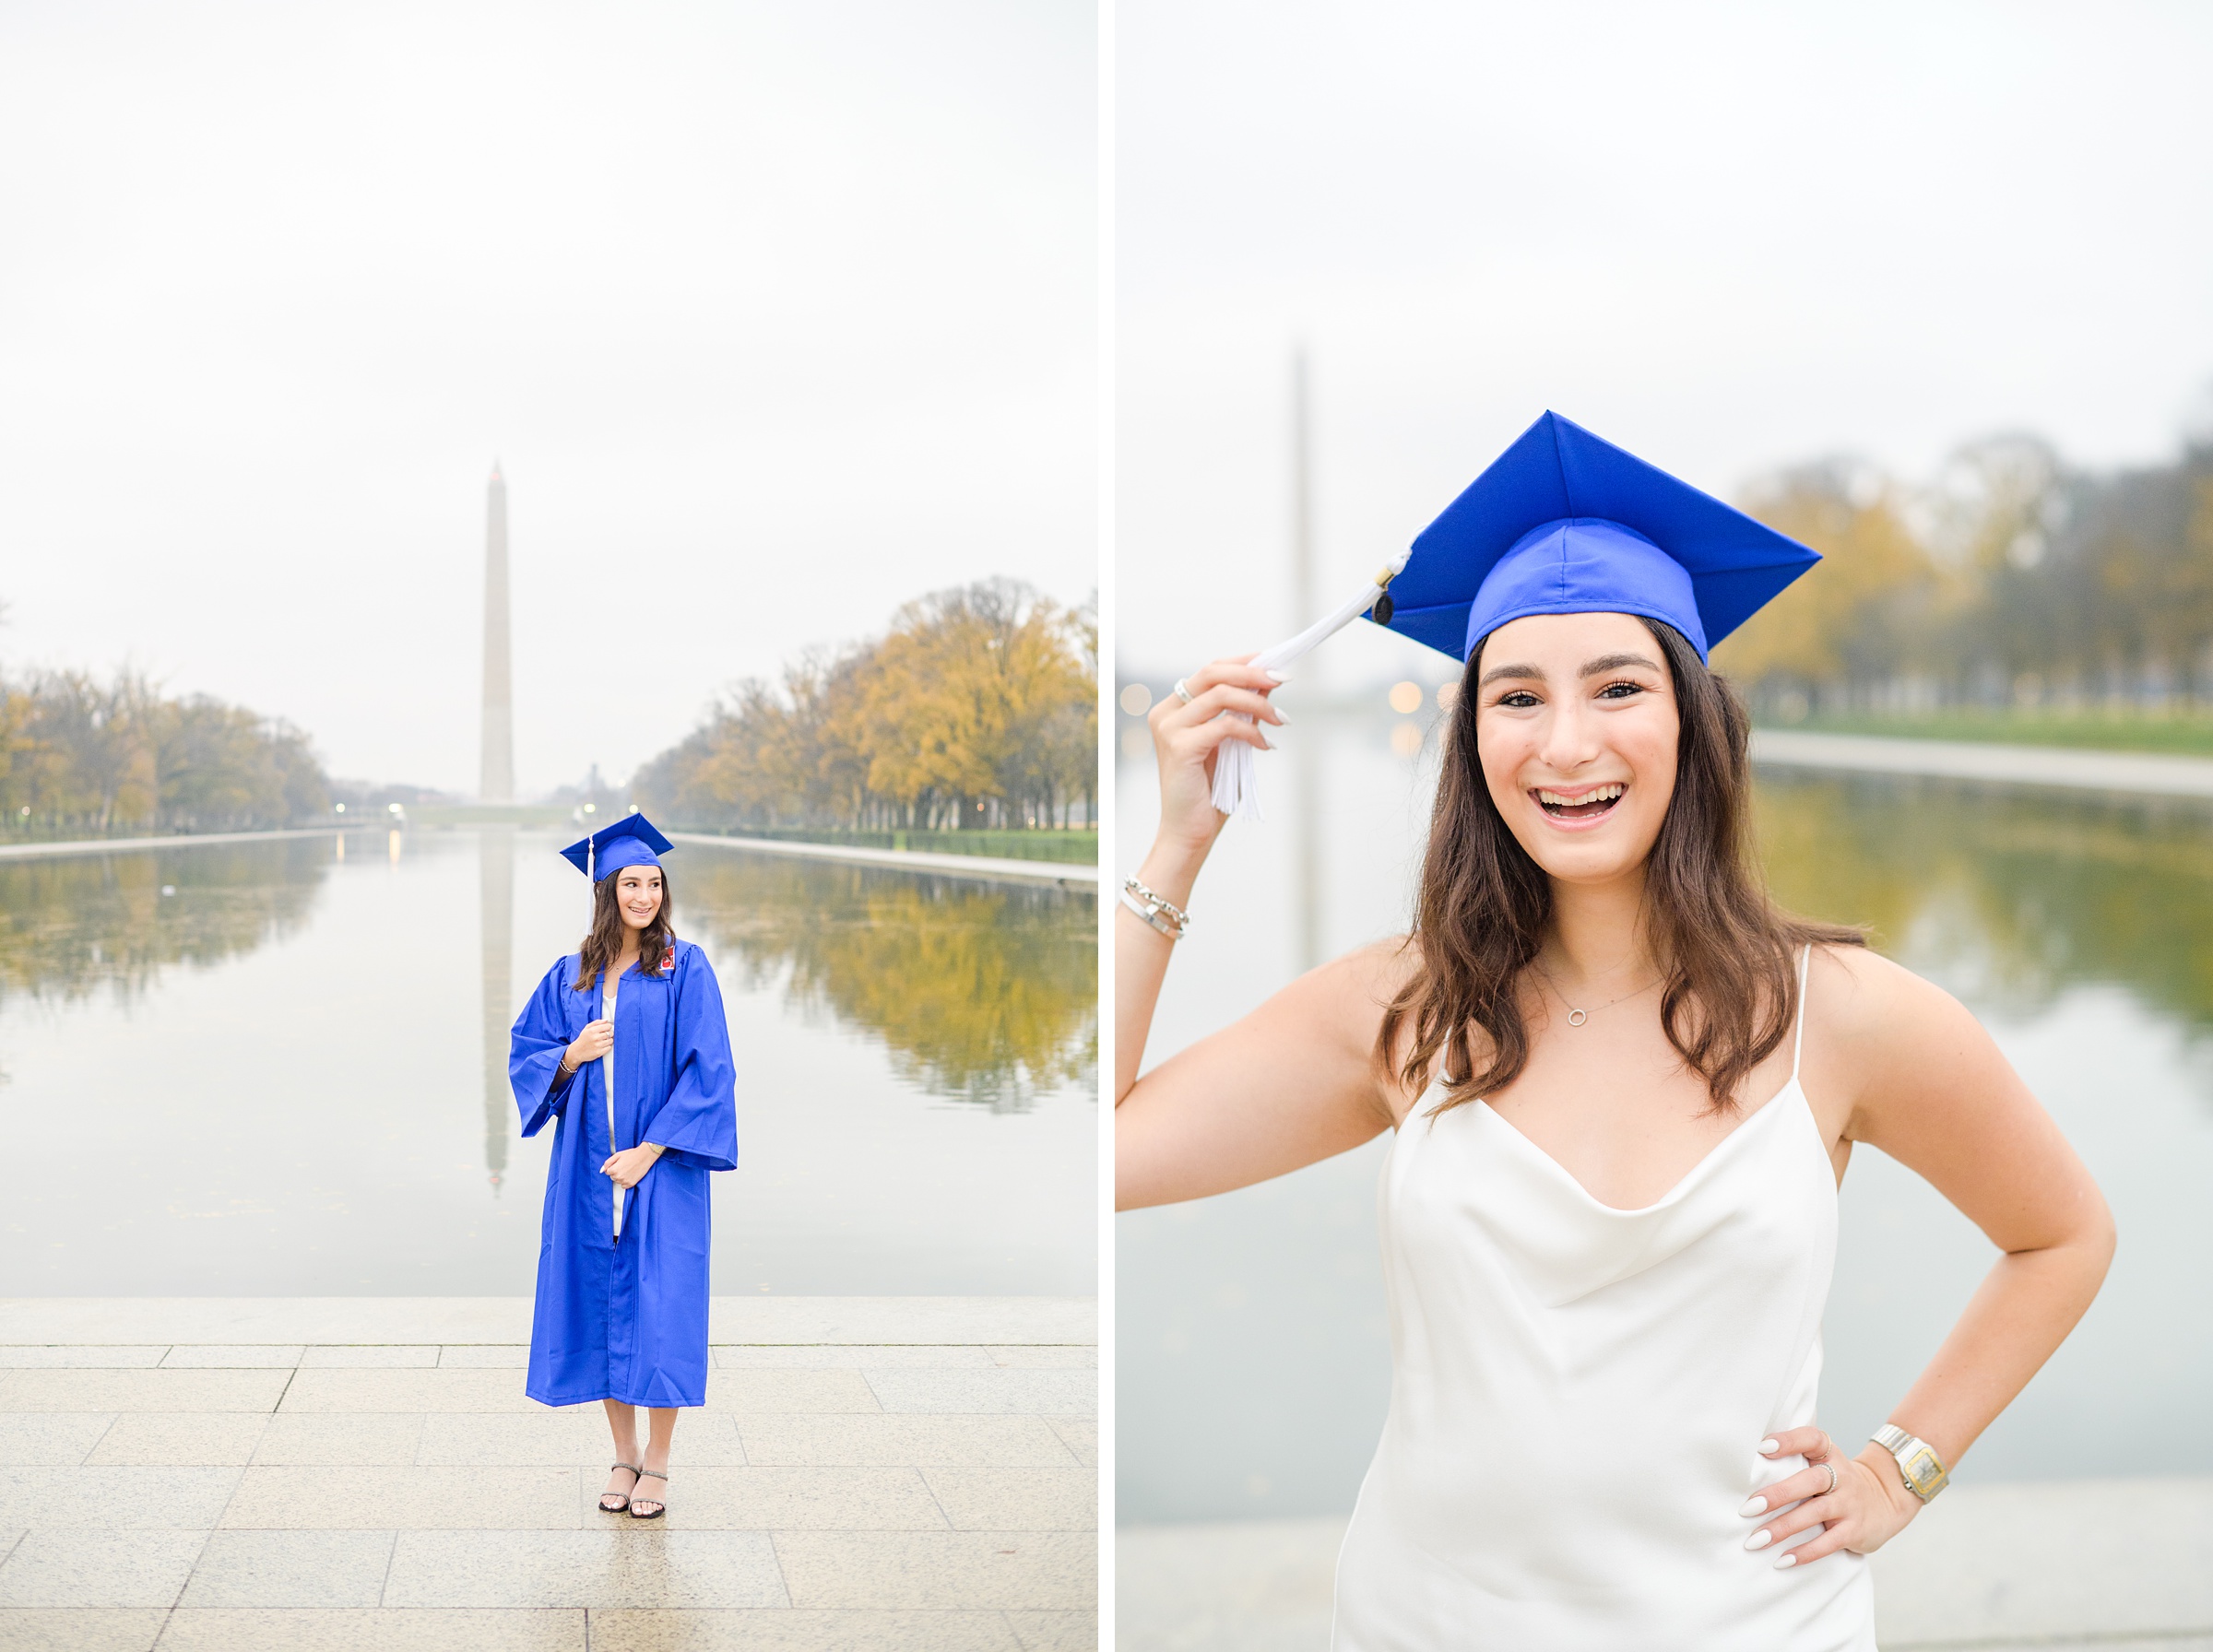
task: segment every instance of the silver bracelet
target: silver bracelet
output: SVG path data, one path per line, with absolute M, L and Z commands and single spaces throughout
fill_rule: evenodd
M 1188 931 L 1190 922 L 1188 913 L 1152 890 L 1133 875 L 1125 879 L 1120 897 L 1121 903 L 1138 915 L 1152 927 L 1173 941 L 1181 939 Z

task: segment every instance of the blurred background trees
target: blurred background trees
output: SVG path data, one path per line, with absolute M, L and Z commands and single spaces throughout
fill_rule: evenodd
M 289 725 L 205 696 L 168 698 L 143 676 L 125 670 L 104 681 L 80 671 L 49 671 L 0 678 L 0 829 L 14 836 L 103 835 L 142 832 L 217 831 L 277 827 L 329 812 L 331 785 L 305 735 Z
M 685 740 L 645 764 L 631 783 L 637 806 L 676 823 L 724 827 L 833 827 L 849 830 L 1050 829 L 1095 825 L 1097 625 L 1093 609 L 1062 609 L 1017 581 L 994 579 L 929 595 L 901 608 L 883 637 L 836 651 L 806 655 L 786 667 L 779 680 L 742 682 Z
M 2172 464 L 2103 476 L 2071 469 L 2040 439 L 2011 434 L 1962 446 L 1928 485 L 1914 488 L 1852 461 L 1833 460 L 1787 470 L 1755 486 L 1742 502 L 1752 514 L 1822 552 L 1826 562 L 1716 649 L 1715 663 L 1748 692 L 1757 713 L 1770 720 L 1925 714 L 1944 711 L 2162 714 L 2213 709 L 2213 442 L 2195 442 Z

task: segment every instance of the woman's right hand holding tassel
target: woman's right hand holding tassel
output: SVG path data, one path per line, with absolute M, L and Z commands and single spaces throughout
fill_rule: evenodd
M 1288 717 L 1272 704 L 1271 696 L 1285 676 L 1250 666 L 1251 655 L 1213 661 L 1183 680 L 1189 702 L 1173 693 L 1164 695 L 1148 716 L 1158 767 L 1161 811 L 1154 848 L 1140 876 L 1180 903 L 1227 817 L 1213 808 L 1212 794 L 1217 755 L 1224 741 L 1237 739 L 1262 750 L 1272 749 L 1260 724 L 1285 725 Z M 1153 881 L 1154 871 L 1167 879 L 1176 890 Z

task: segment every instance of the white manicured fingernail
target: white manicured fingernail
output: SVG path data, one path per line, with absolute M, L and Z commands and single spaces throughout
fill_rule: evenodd
M 1764 1497 L 1754 1497 L 1746 1504 L 1740 1511 L 1741 1516 L 1748 1517 L 1766 1512 L 1768 1505 Z
M 1264 673 L 1273 680 L 1280 683 L 1291 680 L 1290 673 L 1271 669 Z
M 1287 713 L 1279 707 L 1274 709 L 1278 722 L 1282 725 L 1287 725 L 1290 720 Z
M 1778 1557 L 1774 1564 L 1774 1569 L 1781 1570 L 1789 1568 L 1796 1564 L 1797 1556 L 1791 1552 L 1786 1552 Z
M 1773 1438 L 1769 1438 L 1761 1442 L 1757 1449 L 1763 1455 L 1771 1455 L 1777 1452 L 1780 1448 L 1779 1441 Z
M 1768 1546 L 1773 1540 L 1772 1534 L 1764 1528 L 1754 1533 L 1746 1541 L 1745 1546 L 1747 1550 L 1756 1551 Z

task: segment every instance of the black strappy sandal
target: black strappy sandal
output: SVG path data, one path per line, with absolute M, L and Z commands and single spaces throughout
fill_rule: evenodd
M 666 1504 L 653 1500 L 642 1500 L 651 1505 L 651 1513 L 640 1513 L 638 1504 L 640 1501 L 633 1497 L 629 1510 L 630 1517 L 636 1519 L 657 1519 L 665 1513 Z M 649 1477 L 660 1479 L 666 1483 L 669 1478 L 666 1473 L 651 1470 L 640 1469 L 641 1478 Z
M 613 1514 L 621 1514 L 630 1508 L 632 1498 L 627 1494 L 616 1493 L 602 1493 L 598 1504 L 599 1511 Z M 614 1469 L 627 1469 L 633 1473 L 633 1493 L 637 1482 L 636 1477 L 641 1476 L 643 1471 L 639 1466 L 618 1462 L 610 1467 Z

